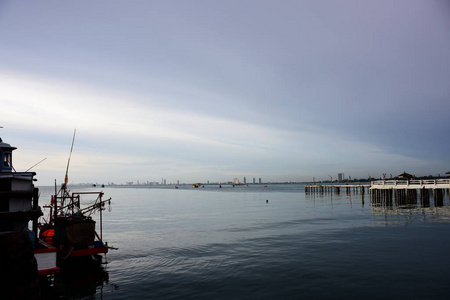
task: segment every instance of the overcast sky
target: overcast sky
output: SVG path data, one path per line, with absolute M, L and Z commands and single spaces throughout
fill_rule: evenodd
M 0 134 L 4 141 L 19 148 L 13 154 L 16 171 L 24 171 L 42 159 L 48 158 L 32 170 L 37 172 L 38 185 L 50 185 L 63 180 L 74 128 L 77 132 L 69 174 L 70 182 L 122 183 L 130 181 L 204 182 L 260 177 L 265 181 L 305 181 L 335 178 L 340 171 L 353 178 L 380 177 L 383 173 L 397 175 L 405 171 L 419 175 L 436 175 L 450 171 L 450 2 L 445 0 L 327 1 L 267 1 L 263 0 L 193 1 L 12 1 L 0 0 L 0 99 L 1 103 Z

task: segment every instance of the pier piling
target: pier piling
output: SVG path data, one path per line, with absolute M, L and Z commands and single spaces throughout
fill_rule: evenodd
M 341 192 L 341 188 L 345 188 L 346 194 L 349 195 L 353 192 L 354 194 L 358 194 L 359 193 L 362 195 L 366 194 L 365 193 L 365 188 L 369 189 L 370 185 L 366 184 L 367 185 L 359 184 L 352 185 L 340 184 L 324 184 L 326 185 L 319 184 L 316 184 L 312 185 L 306 185 L 305 188 L 305 193 L 312 194 L 318 193 L 323 194 L 331 193 L 340 194 Z

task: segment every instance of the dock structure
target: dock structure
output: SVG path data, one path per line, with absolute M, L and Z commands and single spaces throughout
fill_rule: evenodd
M 367 192 L 369 192 L 370 186 L 372 185 L 366 184 L 314 184 L 310 185 L 306 185 L 305 188 L 305 192 L 308 193 L 321 193 L 319 194 L 333 193 L 340 194 L 341 190 L 346 192 L 348 194 L 355 193 L 359 193 L 363 195 Z
M 432 196 L 437 206 L 443 203 L 443 200 L 446 193 L 450 195 L 450 179 L 434 179 L 432 180 L 386 180 L 372 181 L 370 188 L 372 195 L 372 202 L 382 204 L 392 204 L 394 201 L 396 205 L 417 204 L 418 195 L 422 205 L 429 206 L 430 196 Z
M 424 189 L 422 188 L 429 189 L 450 189 L 450 179 L 435 179 L 431 180 L 380 180 L 371 182 L 371 190 L 378 189 Z
M 340 194 L 345 191 L 347 195 L 353 194 L 360 194 L 364 197 L 366 193 L 371 195 L 371 202 L 376 205 L 402 205 L 417 204 L 417 200 L 420 199 L 420 204 L 424 206 L 429 206 L 430 199 L 433 199 L 435 206 L 442 206 L 445 195 L 450 195 L 450 179 L 435 179 L 431 180 L 383 180 L 373 181 L 368 184 L 315 184 L 305 185 L 305 193 L 310 194 L 327 194 L 331 193 Z

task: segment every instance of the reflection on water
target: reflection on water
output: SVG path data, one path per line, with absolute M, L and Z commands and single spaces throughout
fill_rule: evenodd
M 83 262 L 76 260 L 75 262 L 61 266 L 61 273 L 47 276 L 46 280 L 42 277 L 42 292 L 45 299 L 95 299 L 94 295 L 97 295 L 101 299 L 103 299 L 103 294 L 106 292 L 119 289 L 118 286 L 109 282 L 109 274 L 106 268 L 106 263 L 100 264 L 95 264 Z
M 444 206 L 424 207 L 419 205 L 401 206 L 396 206 L 372 206 L 372 210 L 376 223 L 380 225 L 385 225 L 397 223 L 399 224 L 403 224 L 415 222 L 450 222 L 450 206 Z

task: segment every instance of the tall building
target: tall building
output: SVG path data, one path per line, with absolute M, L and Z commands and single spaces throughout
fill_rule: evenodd
M 257 183 L 256 182 L 256 179 L 254 177 L 253 179 L 253 184 Z
M 260 177 L 259 179 L 259 184 L 263 183 L 262 182 L 262 179 Z
M 246 177 L 243 178 L 243 183 L 246 184 Z
M 238 178 L 234 178 L 233 181 L 234 184 L 239 184 L 239 179 Z
M 344 181 L 344 173 L 338 173 L 338 181 Z

